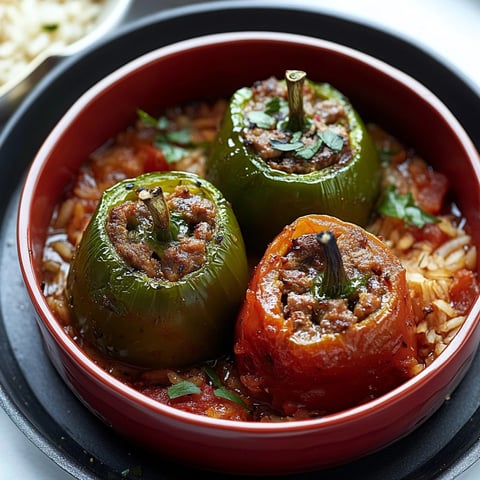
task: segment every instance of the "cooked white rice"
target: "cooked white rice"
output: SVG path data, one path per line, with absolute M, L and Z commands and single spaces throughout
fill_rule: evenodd
M 103 6 L 104 0 L 0 0 L 0 88 L 5 84 L 23 73 L 32 60 L 47 50 L 68 45 L 78 40 L 87 34 L 94 26 Z
M 443 232 L 447 234 L 447 240 L 434 250 L 425 242 L 415 242 L 412 236 L 399 221 L 389 218 L 381 218 L 369 227 L 371 231 L 382 238 L 403 263 L 407 273 L 407 282 L 410 290 L 414 312 L 417 320 L 417 337 L 419 344 L 419 354 L 424 363 L 418 367 L 419 371 L 433 361 L 444 349 L 450 342 L 463 324 L 466 317 L 457 312 L 451 303 L 449 291 L 455 272 L 462 269 L 475 270 L 477 262 L 477 249 L 471 238 L 461 226 L 455 226 L 448 217 L 440 216 L 441 220 L 439 225 Z

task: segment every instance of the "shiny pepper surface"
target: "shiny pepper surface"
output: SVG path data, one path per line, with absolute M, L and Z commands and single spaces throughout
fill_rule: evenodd
M 312 106 L 306 112 L 306 124 L 302 141 L 310 141 L 308 137 L 320 138 L 325 132 L 315 131 L 316 122 L 327 114 L 314 110 L 317 106 L 333 104 L 344 112 L 341 128 L 344 129 L 342 159 L 309 172 L 293 173 L 272 167 L 270 160 L 265 159 L 277 148 L 294 148 L 297 133 L 288 131 L 287 119 L 280 111 L 272 115 L 278 120 L 274 124 L 260 128 L 257 123 L 255 134 L 246 140 L 245 132 L 252 127 L 253 115 L 245 109 L 258 104 L 253 88 L 241 88 L 232 97 L 207 163 L 207 178 L 220 189 L 232 204 L 243 233 L 248 248 L 260 252 L 284 227 L 298 217 L 309 213 L 328 214 L 364 226 L 368 221 L 379 192 L 379 159 L 375 148 L 360 117 L 343 94 L 328 84 L 306 81 L 305 90 L 310 95 Z M 266 138 L 281 138 L 283 142 L 273 140 L 270 145 L 264 140 L 266 147 L 263 158 L 252 145 L 252 138 L 261 140 Z M 282 81 L 275 80 L 280 87 L 270 87 L 273 91 L 270 103 L 262 99 L 266 112 L 277 94 L 285 102 L 282 91 Z M 332 137 L 340 125 L 326 126 L 322 119 L 322 129 L 328 129 Z M 319 152 L 335 154 L 324 141 Z M 301 148 L 293 156 L 305 155 L 306 150 Z M 304 166 L 308 168 L 310 160 L 302 160 Z
M 380 240 L 359 227 L 328 216 L 310 215 L 298 219 L 282 231 L 269 246 L 253 275 L 236 325 L 235 356 L 242 381 L 254 398 L 270 403 L 284 415 L 316 416 L 343 410 L 381 395 L 413 376 L 417 363 L 416 329 L 404 268 Z M 348 288 L 338 290 L 335 298 L 315 291 L 315 273 L 323 273 L 325 260 L 320 249 L 313 248 L 311 240 L 320 232 L 329 231 L 336 237 L 344 262 Z M 296 257 L 292 268 L 292 255 Z
M 248 279 L 247 259 L 241 233 L 231 207 L 220 192 L 206 181 L 192 174 L 178 172 L 147 173 L 134 179 L 122 181 L 105 192 L 84 234 L 75 254 L 67 282 L 67 294 L 74 322 L 84 340 L 112 358 L 140 367 L 178 367 L 213 358 L 227 349 L 231 341 L 235 316 L 242 300 Z M 172 231 L 170 240 L 160 239 L 154 233 L 148 210 L 139 206 L 138 192 L 160 187 L 171 203 L 176 202 L 181 206 L 170 210 Z M 209 208 L 213 211 L 211 225 L 206 228 L 195 226 L 189 217 L 189 204 L 195 201 L 198 205 L 198 215 Z M 197 245 L 199 241 L 192 235 L 205 236 L 208 232 L 204 255 L 197 253 L 190 244 Z M 158 269 L 158 265 L 163 265 L 167 252 L 171 252 L 167 270 Z M 188 240 L 182 250 L 181 235 Z M 117 219 L 125 217 L 124 224 Z

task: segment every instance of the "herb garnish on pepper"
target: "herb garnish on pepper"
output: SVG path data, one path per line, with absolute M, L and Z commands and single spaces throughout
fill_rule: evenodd
M 379 161 L 377 153 L 361 119 L 346 98 L 329 84 L 307 81 L 304 72 L 288 70 L 284 82 L 273 78 L 256 83 L 250 88 L 242 88 L 233 95 L 212 151 L 207 161 L 207 178 L 221 190 L 232 204 L 249 247 L 260 252 L 286 224 L 307 213 L 325 213 L 362 225 L 366 224 L 379 192 Z
M 381 241 L 358 226 L 324 215 L 306 215 L 289 225 L 271 242 L 253 275 L 237 323 L 234 350 L 242 382 L 255 399 L 270 403 L 285 415 L 316 416 L 345 409 L 382 394 L 414 375 L 417 359 L 415 322 L 404 269 L 399 261 Z
M 133 365 L 156 368 L 184 366 L 212 358 L 227 349 L 237 308 L 241 302 L 248 278 L 248 267 L 242 236 L 230 205 L 216 188 L 196 175 L 178 172 L 163 172 L 146 174 L 117 184 L 105 192 L 84 234 L 75 254 L 67 282 L 67 294 L 74 322 L 84 339 L 105 354 Z

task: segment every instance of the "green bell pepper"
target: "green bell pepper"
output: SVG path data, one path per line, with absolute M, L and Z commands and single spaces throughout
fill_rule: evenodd
M 227 350 L 231 341 L 236 312 L 243 298 L 248 280 L 248 267 L 243 238 L 232 209 L 219 190 L 208 182 L 193 174 L 181 172 L 156 172 L 142 175 L 134 179 L 125 180 L 106 190 L 76 250 L 67 281 L 67 296 L 74 324 L 85 341 L 110 357 L 135 366 L 156 368 L 184 366 L 212 358 Z
M 314 83 L 304 78 L 304 72 L 287 71 L 286 80 L 269 79 L 263 82 L 266 86 L 261 92 L 258 88 L 260 81 L 251 88 L 242 88 L 234 93 L 207 161 L 206 178 L 219 188 L 232 204 L 248 248 L 260 251 L 288 224 L 298 217 L 311 213 L 326 214 L 363 226 L 367 224 L 380 188 L 379 158 L 362 120 L 344 95 L 327 83 Z M 339 106 L 344 112 L 343 118 L 329 123 L 322 120 L 322 101 Z M 256 141 L 264 143 L 263 154 L 255 145 Z M 306 92 L 309 96 L 310 105 L 304 106 Z M 291 169 L 282 168 L 282 161 Z

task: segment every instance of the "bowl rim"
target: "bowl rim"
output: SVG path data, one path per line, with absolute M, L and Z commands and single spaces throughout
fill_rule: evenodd
M 334 50 L 346 56 L 368 63 L 420 95 L 452 125 L 451 129 L 461 141 L 469 158 L 475 159 L 473 166 L 476 175 L 480 180 L 480 164 L 477 150 L 459 122 L 439 98 L 414 78 L 394 67 L 370 55 L 333 42 L 304 35 L 271 31 L 243 31 L 211 34 L 180 41 L 148 52 L 118 68 L 95 84 L 80 96 L 56 124 L 41 146 L 28 170 L 27 175 L 21 190 L 17 219 L 17 248 L 22 276 L 37 314 L 37 321 L 44 325 L 60 347 L 89 375 L 107 387 L 153 413 L 165 415 L 173 420 L 204 427 L 247 432 L 291 432 L 314 429 L 337 427 L 381 411 L 412 395 L 425 379 L 432 379 L 439 375 L 444 366 L 452 362 L 454 357 L 445 353 L 459 351 L 473 333 L 480 321 L 480 297 L 476 299 L 464 323 L 452 341 L 435 361 L 414 377 L 378 398 L 348 409 L 321 417 L 290 422 L 268 423 L 215 419 L 183 411 L 150 398 L 112 376 L 96 364 L 91 359 L 65 331 L 50 309 L 42 292 L 33 264 L 32 244 L 28 226 L 29 213 L 32 205 L 30 192 L 34 191 L 38 183 L 38 176 L 44 167 L 43 163 L 51 148 L 71 121 L 80 112 L 101 92 L 118 82 L 126 75 L 134 73 L 137 68 L 156 61 L 159 57 L 163 58 L 183 51 L 228 42 L 265 41 L 284 42 Z

